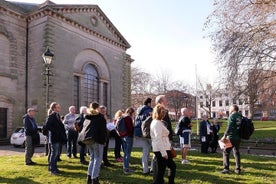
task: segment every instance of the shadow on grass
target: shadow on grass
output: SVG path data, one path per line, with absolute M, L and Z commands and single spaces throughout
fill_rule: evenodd
M 15 184 L 15 183 L 18 184 L 39 184 L 39 182 L 36 182 L 28 178 L 20 177 L 12 179 L 8 178 L 0 177 L 0 183 Z

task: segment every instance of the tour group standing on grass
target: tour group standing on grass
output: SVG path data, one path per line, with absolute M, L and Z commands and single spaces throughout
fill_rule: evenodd
M 107 159 L 109 132 L 115 133 L 115 146 L 114 153 L 115 161 L 122 162 L 123 174 L 132 174 L 134 171 L 130 166 L 134 136 L 142 141 L 142 172 L 147 175 L 153 174 L 153 184 L 163 184 L 166 167 L 169 167 L 168 178 L 168 184 L 174 184 L 176 173 L 176 165 L 173 159 L 171 151 L 173 136 L 171 121 L 168 112 L 166 108 L 167 102 L 165 95 L 158 95 L 155 100 L 155 107 L 151 108 L 151 98 L 147 98 L 144 102 L 144 105 L 138 108 L 136 118 L 135 111 L 131 106 L 124 111 L 118 110 L 115 115 L 113 121 L 108 120 L 106 113 L 106 107 L 100 105 L 96 102 L 92 102 L 89 107 L 83 106 L 80 109 L 80 114 L 76 115 L 74 106 L 69 106 L 69 112 L 64 119 L 64 123 L 62 123 L 60 112 L 61 107 L 58 103 L 54 102 L 50 104 L 46 121 L 45 126 L 48 132 L 49 145 L 48 164 L 48 169 L 52 175 L 58 176 L 62 173 L 58 168 L 57 163 L 59 159 L 60 150 L 63 144 L 67 143 L 67 155 L 70 159 L 71 155 L 78 159 L 75 141 L 80 145 L 80 163 L 86 165 L 85 155 L 86 153 L 85 149 L 88 148 L 90 156 L 87 172 L 87 184 L 99 184 L 102 161 L 104 161 L 103 166 L 113 166 Z M 229 156 L 232 149 L 233 150 L 236 162 L 235 173 L 240 174 L 241 170 L 239 149 L 240 143 L 239 128 L 242 116 L 239 114 L 237 105 L 230 106 L 230 113 L 226 130 L 220 141 L 229 140 L 233 146 L 223 150 L 223 164 L 224 168 L 221 173 L 226 174 L 230 173 L 229 164 Z M 179 135 L 181 150 L 182 164 L 187 164 L 191 163 L 187 159 L 187 152 L 191 145 L 191 129 L 192 125 L 191 118 L 192 114 L 190 109 L 186 108 L 181 108 L 181 116 L 178 122 L 179 130 L 177 134 Z M 26 151 L 25 162 L 27 166 L 36 164 L 31 160 L 34 150 L 35 143 L 33 135 L 37 133 L 37 126 L 34 119 L 35 109 L 29 108 L 23 119 L 26 138 Z M 212 149 L 212 152 L 216 152 L 217 142 L 210 142 L 218 139 L 218 132 L 220 128 L 216 122 L 210 125 L 206 114 L 200 126 L 201 153 L 207 153 L 210 145 Z M 142 137 L 142 124 L 147 121 L 148 117 L 152 118 L 150 125 L 150 139 Z M 118 128 L 119 122 L 124 123 L 125 129 L 125 135 L 120 135 Z M 151 162 L 151 167 L 149 168 L 148 161 L 150 158 L 150 150 L 154 153 Z M 216 138 L 209 137 L 212 133 L 216 133 Z M 124 154 L 122 158 L 121 153 L 121 146 Z M 73 144 L 73 149 L 70 145 Z

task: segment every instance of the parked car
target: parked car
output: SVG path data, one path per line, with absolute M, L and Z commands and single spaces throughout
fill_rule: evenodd
M 15 147 L 24 147 L 25 145 L 25 140 L 24 127 L 20 127 L 22 128 L 17 128 L 12 134 L 10 140 L 10 144 L 14 146 Z M 46 143 L 46 135 L 45 137 L 42 133 L 42 126 L 38 126 L 39 133 L 40 137 L 40 145 L 45 145 Z

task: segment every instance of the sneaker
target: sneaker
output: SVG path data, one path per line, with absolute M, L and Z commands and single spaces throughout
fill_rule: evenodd
M 234 172 L 239 175 L 241 172 L 239 169 L 236 169 Z
M 114 166 L 114 165 L 107 161 L 106 163 L 105 161 L 103 165 L 106 167 L 109 167 Z
M 181 164 L 189 164 L 191 163 L 187 160 L 183 159 L 181 162 Z
M 116 158 L 115 161 L 118 162 L 123 162 L 123 160 L 120 156 L 120 158 Z
M 88 165 L 90 163 L 88 162 L 84 160 L 84 161 L 79 162 L 83 165 Z
M 130 169 L 124 169 L 123 171 L 125 175 L 126 173 L 126 175 L 134 173 L 134 171 Z
M 230 173 L 228 169 L 224 169 L 220 172 L 223 174 L 229 174 Z
M 144 173 L 143 171 L 143 175 L 150 175 L 151 173 L 150 169 L 149 171 Z
M 57 172 L 50 172 L 50 174 L 55 176 L 59 176 L 61 175 Z
M 32 165 L 36 165 L 36 163 L 31 161 L 31 162 L 24 164 L 29 166 Z

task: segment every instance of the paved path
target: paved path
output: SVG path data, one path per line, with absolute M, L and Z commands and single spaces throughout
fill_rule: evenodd
M 16 148 L 11 145 L 6 145 L 8 146 L 0 146 L 0 156 L 17 155 L 24 154 L 25 149 L 23 148 Z M 275 150 L 269 150 L 255 149 L 251 149 L 250 152 L 250 154 L 261 155 L 268 155 L 274 157 L 276 157 L 275 154 Z M 41 146 L 43 147 L 36 147 L 35 150 L 35 154 L 43 155 L 45 152 L 45 147 Z M 133 147 L 141 147 L 141 143 L 140 143 L 139 139 L 134 139 L 134 142 Z M 114 148 L 114 139 L 110 139 L 109 146 L 109 148 Z M 242 154 L 247 154 L 248 152 L 249 151 L 245 148 L 244 148 L 240 150 Z M 194 150 L 198 150 L 200 149 L 199 145 L 192 145 L 192 149 Z M 63 152 L 65 152 L 65 145 L 63 148 Z M 218 151 L 221 152 L 221 149 L 220 151 L 218 147 Z

